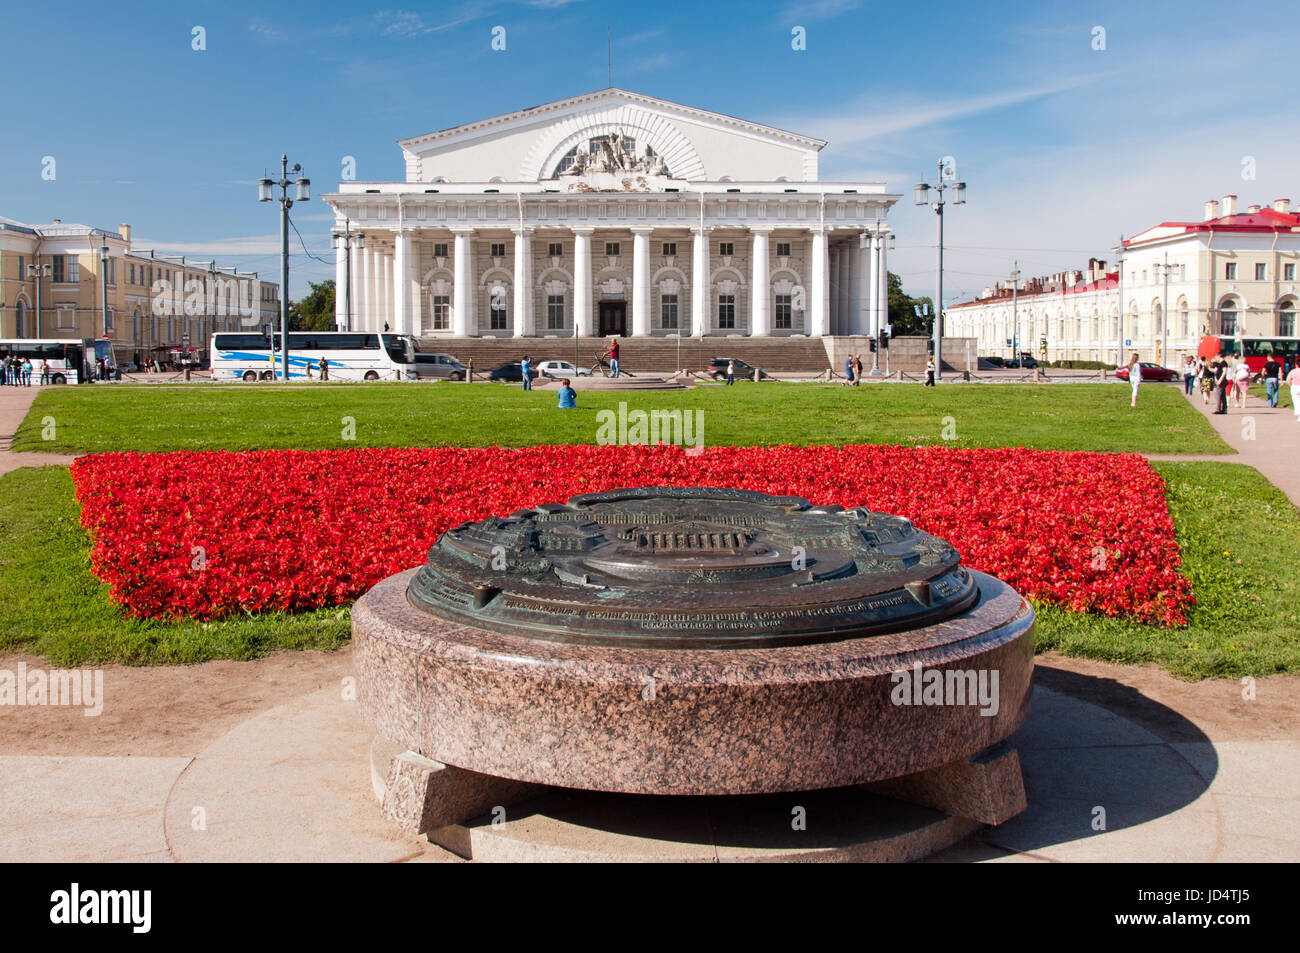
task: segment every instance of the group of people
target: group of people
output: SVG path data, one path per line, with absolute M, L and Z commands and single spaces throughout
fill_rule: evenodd
M 1183 367 L 1185 391 L 1190 396 L 1198 381 L 1204 404 L 1208 405 L 1212 394 L 1216 400 L 1215 414 L 1226 414 L 1229 406 L 1245 409 L 1250 385 L 1257 377 L 1243 357 L 1230 362 L 1224 354 L 1218 353 L 1212 358 L 1189 357 Z M 1271 354 L 1266 360 L 1259 377 L 1265 383 L 1266 405 L 1271 408 L 1278 408 L 1284 368 Z M 1300 421 L 1300 362 L 1286 373 L 1285 381 L 1291 389 L 1292 401 L 1296 409 L 1296 418 Z
M 863 364 L 860 353 L 856 355 L 847 355 L 845 362 L 845 375 L 844 386 L 859 386 L 863 375 Z
M 11 355 L 5 355 L 0 360 L 0 385 L 19 386 L 31 386 L 33 367 L 30 358 L 21 358 Z M 48 362 L 43 362 L 44 367 L 41 383 L 47 383 L 49 379 Z

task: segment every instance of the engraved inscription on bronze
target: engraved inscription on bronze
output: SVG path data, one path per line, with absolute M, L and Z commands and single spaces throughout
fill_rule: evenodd
M 457 526 L 442 535 L 407 590 L 412 604 L 439 616 L 473 626 L 538 639 L 610 646 L 714 649 L 765 647 L 845 640 L 930 624 L 974 606 L 979 592 L 952 545 L 916 529 L 909 520 L 864 509 L 814 505 L 804 499 L 734 489 L 645 487 L 576 496 L 567 501 Z

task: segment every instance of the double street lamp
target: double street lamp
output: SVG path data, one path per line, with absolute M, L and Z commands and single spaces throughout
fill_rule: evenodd
M 310 180 L 300 175 L 302 170 L 299 164 L 288 167 L 287 155 L 281 155 L 282 170 L 280 180 L 265 178 L 259 179 L 259 202 L 269 202 L 275 200 L 273 189 L 278 185 L 282 191 L 279 200 L 281 207 L 280 233 L 281 237 L 281 265 L 280 324 L 283 378 L 285 382 L 289 382 L 289 339 L 288 324 L 289 290 L 288 214 L 295 201 L 310 201 Z M 288 190 L 290 185 L 296 186 L 295 199 L 289 199 Z M 290 181 L 290 173 L 298 177 Z
M 365 234 L 360 232 L 354 234 L 350 230 L 350 219 L 345 219 L 345 232 L 333 234 L 333 245 L 335 249 L 343 248 L 345 256 L 345 287 L 343 291 L 345 299 L 345 331 L 352 332 L 352 293 L 351 250 L 354 246 L 359 248 L 364 247 Z
M 944 191 L 952 190 L 951 204 L 965 204 L 966 183 L 957 180 L 951 163 L 942 158 L 937 163 L 938 172 L 936 185 L 932 186 L 924 182 L 915 185 L 915 205 L 931 205 L 937 216 L 937 269 L 933 332 L 933 355 L 935 363 L 935 381 L 941 380 L 942 368 L 943 279 L 943 213 L 945 204 Z M 932 200 L 931 191 L 937 193 Z
M 48 279 L 51 275 L 51 267 L 50 263 L 39 264 L 39 254 L 36 263 L 29 263 L 26 267 L 27 277 L 35 281 L 36 316 L 35 327 L 35 338 L 39 339 L 41 335 L 41 312 L 42 308 L 41 281 L 42 277 Z

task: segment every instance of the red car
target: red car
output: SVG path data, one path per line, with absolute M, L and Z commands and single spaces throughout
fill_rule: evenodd
M 1181 372 L 1148 362 L 1139 362 L 1142 382 L 1162 382 L 1179 381 L 1183 378 Z M 1117 369 L 1115 373 L 1116 378 L 1122 381 L 1128 381 L 1129 377 L 1128 367 L 1124 366 Z

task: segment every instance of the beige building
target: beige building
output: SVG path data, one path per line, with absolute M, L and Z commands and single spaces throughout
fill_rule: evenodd
M 1096 360 L 1118 363 L 1134 350 L 1144 359 L 1172 365 L 1195 353 L 1202 335 L 1294 337 L 1300 288 L 1296 273 L 1300 260 L 1300 215 L 1292 212 L 1290 199 L 1278 199 L 1270 206 L 1252 205 L 1239 213 L 1235 194 L 1206 203 L 1201 221 L 1165 221 L 1124 241 L 1122 267 L 1107 269 L 1105 262 L 1093 260 L 1086 271 L 1068 272 L 1021 284 L 1013 307 L 1010 282 L 988 289 L 975 301 L 949 306 L 945 311 L 947 333 L 978 337 L 980 354 L 1011 355 L 1008 339 L 1018 336 L 1024 349 L 1051 360 Z M 1125 302 L 1121 321 L 1120 298 Z
M 18 338 L 73 339 L 108 337 L 113 342 L 120 361 L 142 360 L 153 349 L 190 345 L 204 351 L 210 333 L 279 322 L 278 284 L 259 281 L 257 274 L 132 248 L 130 227 L 124 224 L 115 232 L 55 220 L 49 224 L 31 225 L 0 217 L 0 339 Z

